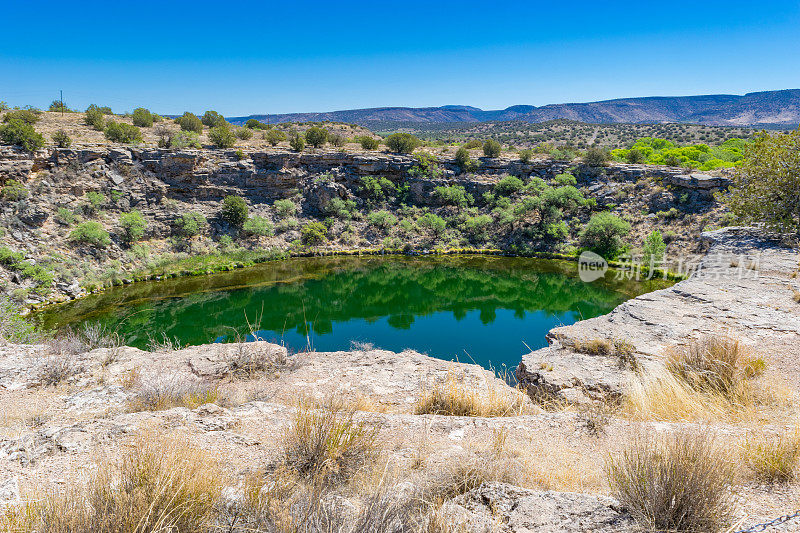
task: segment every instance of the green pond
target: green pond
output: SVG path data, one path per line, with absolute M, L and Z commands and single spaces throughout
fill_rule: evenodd
M 146 349 L 151 339 L 169 338 L 191 345 L 255 337 L 284 344 L 292 351 L 307 349 L 330 351 L 351 349 L 351 343 L 366 343 L 396 352 L 408 348 L 440 358 L 474 363 L 503 372 L 512 372 L 523 354 L 546 345 L 545 334 L 554 327 L 605 314 L 627 299 L 669 285 L 662 281 L 633 282 L 604 279 L 585 284 L 577 277 L 577 263 L 493 256 L 369 256 L 355 257 L 300 258 L 270 262 L 232 272 L 128 285 L 44 310 L 39 315 L 45 327 L 56 328 L 98 321 L 121 335 L 126 344 Z

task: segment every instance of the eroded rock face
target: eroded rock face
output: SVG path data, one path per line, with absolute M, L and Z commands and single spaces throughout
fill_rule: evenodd
M 446 503 L 443 508 L 444 514 L 453 520 L 456 526 L 475 533 L 550 533 L 594 531 L 599 532 L 610 532 L 631 531 L 635 529 L 633 519 L 623 510 L 617 501 L 609 497 L 584 494 L 529 490 L 502 483 L 487 483 Z
M 548 335 L 549 346 L 525 355 L 516 371 L 517 379 L 532 397 L 553 396 L 578 402 L 621 395 L 633 372 L 616 354 L 596 355 L 575 350 L 574 345 L 594 341 L 625 341 L 635 347 L 634 356 L 644 370 L 659 364 L 668 348 L 708 335 L 727 335 L 738 338 L 747 344 L 761 348 L 771 342 L 800 343 L 800 307 L 792 300 L 791 277 L 798 267 L 798 251 L 762 237 L 755 230 L 744 228 L 728 228 L 702 234 L 710 247 L 694 274 L 688 279 L 668 288 L 643 295 L 621 304 L 609 314 L 553 329 Z

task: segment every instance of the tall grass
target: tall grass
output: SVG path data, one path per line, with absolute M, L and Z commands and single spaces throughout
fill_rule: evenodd
M 748 439 L 743 448 L 742 459 L 756 481 L 768 483 L 783 483 L 792 481 L 797 477 L 798 465 L 800 458 L 800 429 L 796 429 L 793 433 L 777 436 L 760 436 Z
M 438 382 L 431 388 L 423 389 L 416 402 L 414 409 L 414 414 L 436 414 L 450 416 L 492 417 L 513 416 L 524 414 L 530 411 L 530 402 L 527 396 L 519 391 L 510 388 L 502 390 L 490 387 L 483 394 L 473 385 L 458 377 L 455 372 L 450 371 L 444 381 Z

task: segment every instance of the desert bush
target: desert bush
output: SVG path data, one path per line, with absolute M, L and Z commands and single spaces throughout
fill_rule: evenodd
M 0 339 L 13 343 L 21 343 L 25 344 L 39 342 L 42 336 L 36 327 L 34 323 L 21 315 L 21 309 L 16 305 L 10 301 L 8 297 L 4 295 L 0 295 Z
M 359 142 L 362 149 L 367 150 L 377 150 L 380 144 L 379 140 L 366 135 L 359 138 Z
M 322 210 L 325 215 L 332 216 L 339 219 L 349 220 L 357 216 L 357 207 L 354 200 L 344 200 L 340 198 L 332 198 Z
M 507 175 L 502 178 L 494 185 L 494 193 L 503 196 L 509 196 L 521 190 L 525 184 L 518 178 L 513 176 Z
M 466 142 L 462 145 L 462 147 L 468 150 L 475 149 L 481 149 L 484 143 L 484 141 L 477 139 L 473 139 Z
M 246 234 L 260 236 L 270 236 L 274 235 L 274 225 L 267 219 L 259 216 L 255 216 L 250 218 L 243 224 L 242 229 Z
M 220 148 L 230 148 L 234 146 L 236 141 L 236 137 L 230 128 L 227 124 L 218 125 L 211 128 L 208 133 L 208 137 L 212 144 Z
M 502 152 L 502 147 L 498 141 L 491 139 L 485 141 L 483 145 L 483 152 L 486 157 L 495 158 L 500 156 Z
M 43 386 L 56 386 L 62 382 L 79 373 L 83 370 L 77 363 L 74 358 L 73 354 L 65 353 L 60 353 L 44 357 L 38 362 L 37 369 L 37 375 L 39 383 Z
M 417 225 L 423 230 L 432 236 L 437 237 L 444 233 L 446 226 L 446 222 L 440 217 L 432 213 L 426 213 L 417 219 Z
M 229 374 L 235 377 L 253 379 L 258 376 L 282 371 L 293 367 L 293 363 L 286 355 L 285 351 L 262 347 L 257 343 L 241 342 L 236 345 L 233 353 L 226 358 L 226 363 Z
M 573 187 L 577 185 L 577 179 L 572 174 L 568 173 L 562 173 L 554 176 L 554 182 L 559 185 L 564 186 L 573 186 Z
M 800 430 L 796 430 L 792 433 L 781 435 L 761 435 L 747 439 L 742 450 L 742 459 L 756 481 L 768 483 L 785 483 L 796 479 L 800 457 Z
M 328 137 L 328 141 L 332 146 L 340 148 L 344 146 L 347 142 L 347 138 L 342 135 L 335 133 L 331 133 Z
M 398 221 L 397 217 L 388 211 L 386 210 L 380 210 L 378 211 L 373 211 L 367 215 L 367 220 L 371 225 L 385 230 L 394 226 Z
M 199 136 L 196 132 L 190 131 L 181 131 L 176 132 L 169 137 L 169 147 L 174 149 L 195 148 L 202 148 Z
M 18 201 L 28 197 L 29 193 L 28 189 L 21 183 L 13 179 L 8 179 L 0 191 L 0 196 L 5 199 L 11 201 Z
M 439 164 L 438 158 L 434 155 L 427 152 L 423 152 L 414 155 L 415 162 L 408 172 L 410 176 L 428 179 L 436 179 L 442 176 L 442 170 Z
M 190 212 L 182 215 L 174 222 L 175 227 L 178 233 L 184 236 L 189 237 L 195 236 L 201 232 L 207 224 L 205 216 L 197 212 Z
M 126 143 L 137 143 L 142 141 L 141 131 L 138 127 L 125 123 L 119 123 L 109 119 L 104 130 L 104 134 L 107 139 L 113 142 Z
M 64 225 L 68 226 L 74 223 L 76 219 L 75 213 L 71 210 L 65 207 L 59 207 L 57 210 L 56 217 L 57 221 Z
M 190 131 L 194 132 L 198 134 L 202 134 L 203 130 L 203 125 L 201 120 L 194 114 L 189 112 L 185 112 L 182 116 L 177 119 L 177 123 L 183 131 Z
M 63 129 L 59 129 L 51 135 L 51 139 L 58 148 L 70 148 L 72 141 L 68 135 Z
M 628 152 L 626 158 L 627 162 L 633 164 L 641 164 L 645 162 L 645 157 L 642 151 L 637 148 L 631 148 Z
M 248 218 L 248 207 L 246 202 L 242 197 L 231 195 L 224 198 L 222 204 L 221 215 L 222 219 L 234 226 L 241 227 Z
M 133 111 L 132 118 L 133 125 L 139 127 L 152 127 L 155 120 L 154 116 L 148 109 L 139 107 L 141 108 L 137 108 Z
M 289 139 L 290 148 L 297 152 L 301 152 L 305 147 L 305 138 L 297 132 L 293 132 Z
M 463 172 L 474 172 L 478 167 L 478 163 L 470 157 L 468 150 L 462 146 L 457 150 L 454 158 L 455 162 Z
M 315 221 L 309 223 L 302 227 L 301 232 L 301 242 L 306 245 L 316 245 L 321 244 L 327 241 L 327 229 L 323 223 Z
M 45 139 L 41 134 L 37 133 L 31 124 L 18 119 L 8 120 L 8 113 L 3 121 L 7 123 L 0 126 L 0 143 L 18 146 L 24 150 L 29 152 L 33 152 L 44 147 L 45 143 Z
M 607 162 L 612 158 L 608 149 L 596 147 L 589 147 L 586 152 L 583 158 L 584 161 L 587 165 L 596 167 L 605 166 Z
M 638 437 L 619 454 L 607 459 L 606 470 L 613 495 L 629 510 L 640 525 L 650 531 L 719 531 L 730 525 L 732 519 L 733 505 L 730 489 L 733 479 L 733 472 L 724 452 L 718 449 L 711 440 L 703 436 L 685 433 L 658 436 Z
M 103 206 L 106 202 L 107 198 L 101 193 L 96 191 L 87 191 L 85 195 L 86 202 L 83 206 L 83 210 L 85 214 L 89 215 L 93 215 L 97 213 Z
M 434 190 L 434 196 L 444 205 L 452 205 L 460 207 L 466 207 L 474 203 L 474 199 L 472 195 L 466 192 L 465 187 L 458 185 L 451 186 L 437 186 Z
M 244 126 L 250 129 L 269 130 L 270 126 L 255 119 L 251 118 L 246 121 Z
M 528 403 L 527 397 L 519 391 L 511 390 L 500 391 L 492 388 L 487 389 L 484 393 L 479 392 L 476 386 L 457 376 L 455 372 L 449 371 L 445 381 L 437 382 L 433 387 L 423 390 L 417 399 L 414 409 L 415 414 L 435 414 L 449 416 L 463 416 L 492 417 L 513 416 L 524 414 Z
M 469 216 L 464 223 L 464 231 L 470 238 L 474 242 L 484 242 L 488 237 L 488 230 L 493 220 L 490 215 L 482 214 L 484 215 Z
M 6 112 L 3 118 L 3 123 L 9 123 L 17 121 L 27 124 L 32 125 L 38 122 L 41 118 L 41 112 L 35 109 L 17 109 Z
M 201 123 L 206 126 L 210 128 L 226 124 L 227 122 L 223 116 L 217 112 L 212 110 L 207 110 L 203 115 L 201 119 Z
M 385 140 L 385 142 L 388 148 L 395 153 L 408 154 L 412 153 L 421 143 L 419 139 L 413 135 L 408 133 L 395 133 L 388 136 Z
M 582 245 L 591 250 L 606 258 L 612 259 L 621 253 L 624 248 L 624 243 L 623 238 L 628 235 L 631 229 L 630 224 L 624 220 L 608 212 L 602 212 L 593 215 L 581 233 L 580 237 L 580 241 Z
M 204 404 L 218 402 L 220 397 L 218 389 L 209 384 L 185 375 L 173 374 L 144 377 L 138 376 L 131 385 L 132 393 L 127 404 L 128 412 L 153 411 L 158 411 L 170 409 L 176 407 L 185 407 L 192 409 Z
M 84 124 L 98 131 L 102 131 L 105 127 L 105 119 L 103 111 L 96 105 L 92 104 L 86 110 L 84 118 Z
M 305 138 L 306 142 L 315 148 L 318 148 L 322 146 L 328 141 L 329 133 L 326 129 L 314 126 L 308 129 L 305 134 Z
M 117 333 L 96 322 L 88 322 L 76 327 L 70 327 L 47 339 L 45 343 L 48 347 L 50 354 L 71 356 L 81 354 L 99 348 L 107 348 L 113 351 L 121 345 L 122 340 Z
M 273 128 L 265 132 L 263 136 L 266 141 L 272 146 L 277 146 L 281 142 L 287 140 L 287 137 L 285 133 L 279 130 Z
M 389 198 L 397 193 L 398 189 L 391 180 L 385 177 L 362 176 L 360 179 L 360 186 L 359 191 L 367 201 L 369 205 L 374 205 L 381 204 Z
M 277 215 L 282 218 L 284 218 L 295 215 L 299 209 L 296 203 L 290 199 L 279 199 L 274 202 L 273 206 Z
M 646 265 L 658 266 L 663 262 L 665 254 L 666 245 L 661 232 L 657 230 L 653 230 L 645 239 L 643 247 L 642 261 Z
M 130 244 L 139 240 L 143 237 L 146 227 L 146 221 L 139 211 L 134 210 L 121 216 L 119 222 L 121 229 L 122 227 L 125 242 Z
M 520 156 L 520 160 L 524 163 L 529 163 L 531 160 L 533 155 L 533 151 L 529 149 L 525 149 L 525 150 L 520 151 L 519 156 Z
M 102 248 L 107 247 L 111 242 L 110 237 L 108 233 L 99 222 L 93 221 L 88 221 L 80 224 L 70 233 L 69 240 L 76 243 L 90 244 Z
M 51 102 L 48 111 L 53 112 L 60 112 L 69 113 L 74 112 L 61 100 L 55 100 Z
M 235 133 L 236 137 L 241 140 L 248 140 L 253 137 L 253 133 L 252 129 L 246 128 L 236 128 Z

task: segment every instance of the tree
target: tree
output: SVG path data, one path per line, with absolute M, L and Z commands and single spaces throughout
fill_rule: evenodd
M 787 134 L 781 133 L 771 134 L 763 132 L 756 136 L 753 143 L 745 149 L 745 156 L 733 177 L 733 182 L 727 194 L 722 196 L 734 215 L 746 222 L 763 222 L 768 229 L 779 232 L 793 233 L 800 238 L 800 127 L 796 130 Z
M 264 133 L 264 139 L 272 146 L 277 146 L 281 142 L 286 140 L 287 138 L 286 134 L 282 131 L 272 128 L 274 129 L 270 129 Z
M 666 245 L 660 231 L 654 230 L 646 237 L 643 247 L 643 254 L 642 259 L 644 264 L 658 266 L 664 259 Z
M 224 198 L 222 205 L 222 219 L 234 226 L 241 227 L 248 218 L 248 207 L 246 201 L 241 197 L 232 195 Z
M 211 128 L 209 131 L 208 136 L 209 140 L 216 146 L 220 148 L 230 148 L 234 146 L 236 141 L 236 136 L 231 130 L 228 124 L 224 123 Z
M 593 215 L 581 233 L 580 238 L 581 244 L 590 250 L 608 259 L 612 259 L 618 256 L 622 251 L 624 247 L 623 238 L 628 235 L 631 229 L 631 225 L 626 221 L 616 216 L 606 211 Z
M 68 148 L 71 144 L 71 139 L 68 135 L 63 129 L 59 129 L 59 130 L 52 134 L 51 138 L 58 148 Z
M 386 138 L 386 145 L 392 152 L 403 154 L 411 154 L 416 148 L 420 146 L 421 142 L 418 138 L 411 134 L 407 133 L 394 133 Z
M 304 149 L 305 145 L 305 141 L 304 137 L 299 134 L 298 132 L 294 132 L 291 136 L 289 142 L 291 148 L 295 151 L 300 152 Z
M 637 148 L 631 148 L 628 152 L 626 158 L 627 162 L 633 164 L 639 164 L 644 163 L 645 159 L 644 153 Z
M 155 120 L 153 115 L 148 109 L 139 107 L 141 108 L 137 108 L 133 111 L 132 118 L 133 125 L 140 127 L 151 127 Z
M 33 125 L 18 119 L 12 119 L 6 124 L 0 126 L 0 141 L 4 144 L 16 145 L 29 152 L 33 152 L 44 147 L 45 141 L 44 137 L 35 131 Z
M 72 112 L 66 105 L 62 100 L 54 100 L 50 105 L 48 111 L 55 112 Z
M 455 162 L 463 172 L 472 172 L 477 170 L 478 166 L 477 162 L 471 158 L 467 149 L 462 146 L 457 151 L 455 155 Z
M 177 122 L 183 131 L 192 131 L 201 134 L 203 130 L 203 125 L 200 119 L 194 114 L 189 112 L 185 112 L 177 121 Z
M 202 124 L 210 128 L 221 125 L 226 123 L 225 119 L 222 115 L 217 112 L 212 110 L 207 110 L 204 114 L 201 120 Z
M 311 127 L 306 131 L 305 138 L 306 141 L 315 148 L 318 148 L 322 146 L 327 142 L 329 133 L 326 129 L 318 127 Z
M 587 165 L 597 167 L 604 166 L 610 158 L 609 150 L 593 146 L 588 148 L 584 157 L 584 161 Z
M 112 142 L 127 143 L 134 143 L 141 142 L 142 138 L 140 129 L 138 127 L 125 123 L 119 123 L 112 120 L 109 120 L 104 131 L 105 137 Z
M 245 126 L 246 128 L 253 129 L 265 130 L 269 129 L 269 126 L 255 119 L 251 118 L 246 121 Z
M 359 138 L 359 142 L 363 150 L 376 150 L 379 146 L 379 140 L 366 135 Z
M 92 103 L 86 110 L 84 118 L 84 123 L 98 131 L 102 131 L 105 126 L 105 121 L 104 114 L 101 108 Z
M 483 149 L 484 155 L 491 158 L 495 158 L 500 156 L 502 151 L 502 147 L 499 142 L 492 139 L 490 139 L 484 142 Z

